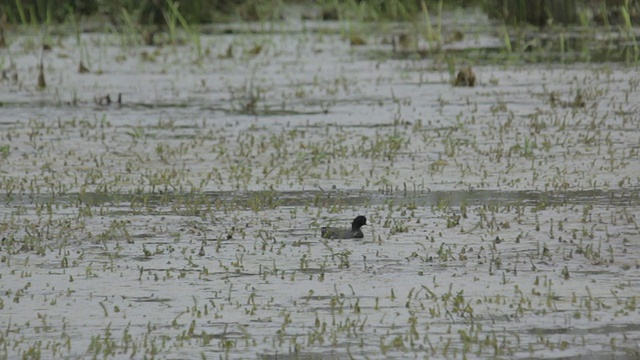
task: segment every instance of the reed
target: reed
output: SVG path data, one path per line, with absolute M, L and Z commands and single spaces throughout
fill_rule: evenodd
M 175 3 L 168 1 L 152 1 L 118 0 L 111 1 L 89 0 L 80 2 L 72 0 L 0 0 L 0 8 L 7 16 L 8 22 L 29 25 L 45 23 L 64 23 L 69 20 L 69 13 L 85 18 L 89 17 L 106 18 L 112 24 L 119 25 L 123 11 L 135 15 L 134 20 L 140 25 L 164 25 L 166 12 L 175 11 Z M 222 0 L 191 0 L 179 2 L 180 13 L 189 24 L 199 24 L 240 18 L 245 21 L 271 21 L 280 19 L 282 5 L 295 4 L 294 0 L 271 0 L 267 1 L 247 0 L 226 1 Z M 323 18 L 329 20 L 341 20 L 363 18 L 367 21 L 378 21 L 382 20 L 405 21 L 417 19 L 421 11 L 421 1 L 411 0 L 372 1 L 368 2 L 352 0 L 326 0 L 317 2 L 323 10 Z M 479 6 L 487 0 L 456 0 L 443 2 L 446 7 L 451 8 L 462 6 Z M 434 6 L 438 4 L 439 0 L 426 0 L 427 5 Z
M 493 0 L 485 4 L 485 9 L 490 16 L 504 19 L 509 24 L 529 23 L 535 25 L 542 26 L 554 23 L 567 24 L 575 24 L 578 20 L 578 0 L 557 1 L 549 0 Z

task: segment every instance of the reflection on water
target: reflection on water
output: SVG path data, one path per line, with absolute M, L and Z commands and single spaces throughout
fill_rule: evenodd
M 283 206 L 291 207 L 312 205 L 320 207 L 337 204 L 349 206 L 363 206 L 387 204 L 400 205 L 412 204 L 426 207 L 442 204 L 450 206 L 520 205 L 535 206 L 574 204 L 583 204 L 625 206 L 637 206 L 640 202 L 637 189 L 617 189 L 608 191 L 600 190 L 583 190 L 558 192 L 477 190 L 469 191 L 456 190 L 448 191 L 395 192 L 391 194 L 375 191 L 336 190 L 330 191 L 249 191 L 237 192 L 231 191 L 182 194 L 170 193 L 156 194 L 112 194 L 98 193 L 66 194 L 54 197 L 46 194 L 40 195 L 0 195 L 0 201 L 7 205 L 52 204 L 82 204 L 92 206 L 110 205 L 115 207 L 126 206 L 143 200 L 146 205 L 155 206 L 178 202 L 186 203 L 197 202 L 202 204 L 231 203 L 238 207 L 250 207 L 251 203 L 257 201 L 270 204 L 272 208 Z

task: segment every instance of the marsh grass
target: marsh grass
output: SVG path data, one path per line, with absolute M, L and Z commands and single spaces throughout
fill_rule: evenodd
M 176 40 L 176 20 L 179 22 L 183 29 L 188 35 L 190 40 L 196 49 L 197 58 L 200 59 L 202 56 L 202 46 L 198 29 L 192 24 L 188 22 L 179 10 L 179 2 L 175 2 L 171 0 L 166 0 L 169 10 L 163 14 L 170 30 L 170 36 L 174 45 Z
M 443 39 L 442 38 L 442 13 L 443 1 L 439 1 L 437 7 L 436 19 L 437 19 L 436 27 L 434 28 L 431 22 L 430 14 L 427 5 L 425 1 L 421 1 L 421 5 L 422 15 L 424 19 L 424 31 L 423 35 L 430 45 L 430 50 L 439 50 L 442 46 Z
M 630 14 L 629 9 L 630 0 L 625 0 L 622 5 L 620 9 L 623 20 L 622 30 L 621 31 L 627 43 L 625 46 L 630 46 L 632 51 L 628 51 L 627 60 L 633 62 L 637 62 L 640 56 L 640 49 L 637 41 L 635 35 L 633 28 Z

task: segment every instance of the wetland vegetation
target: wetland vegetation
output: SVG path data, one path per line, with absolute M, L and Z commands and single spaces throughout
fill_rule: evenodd
M 640 355 L 638 246 L 640 121 L 639 30 L 633 16 L 637 2 L 627 0 L 618 10 L 621 21 L 603 24 L 592 14 L 578 14 L 579 24 L 531 26 L 488 17 L 482 6 L 444 7 L 442 1 L 416 3 L 410 17 L 391 16 L 408 11 L 403 1 L 383 9 L 347 1 L 338 3 L 335 20 L 320 3 L 314 7 L 276 3 L 278 17 L 265 7 L 255 11 L 256 20 L 232 11 L 233 19 L 207 25 L 190 16 L 187 6 L 167 1 L 161 25 L 145 22 L 124 6 L 116 19 L 62 15 L 62 23 L 24 2 L 22 11 L 8 12 L 2 24 L 0 103 L 0 359 L 117 358 L 245 358 L 276 359 L 389 358 L 469 359 L 600 358 L 635 359 Z M 322 239 L 320 227 L 348 225 L 359 214 L 367 217 L 364 239 Z

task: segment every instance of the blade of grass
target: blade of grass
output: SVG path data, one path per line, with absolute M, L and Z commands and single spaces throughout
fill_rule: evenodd
M 178 6 L 179 8 L 179 3 L 171 0 L 167 0 L 168 6 L 171 12 L 178 20 L 183 28 L 188 34 L 191 40 L 196 47 L 198 58 L 200 58 L 202 54 L 201 48 L 201 44 L 199 35 L 192 25 L 188 23 L 184 17 L 179 11 Z

